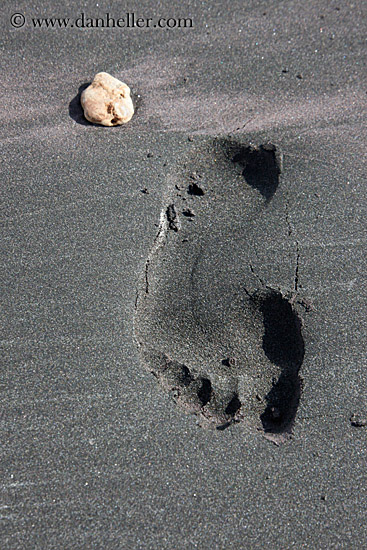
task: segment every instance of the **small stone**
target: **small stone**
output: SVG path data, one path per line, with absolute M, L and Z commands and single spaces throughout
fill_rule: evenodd
M 301 73 L 298 73 L 296 76 L 297 79 L 302 79 L 303 77 Z
M 147 158 L 152 158 L 153 157 L 153 153 L 148 152 L 150 153 L 147 154 Z
M 83 108 L 85 118 L 93 123 L 108 126 L 114 126 L 126 123 L 131 119 L 134 113 L 134 109 L 130 94 L 130 88 L 124 83 L 105 72 L 101 72 L 95 76 L 92 83 L 82 92 L 81 99 L 81 104 Z

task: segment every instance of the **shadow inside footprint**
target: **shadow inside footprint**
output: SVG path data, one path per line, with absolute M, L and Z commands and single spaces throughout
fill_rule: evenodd
M 301 321 L 289 302 L 278 291 L 270 291 L 260 300 L 260 309 L 263 315 L 264 328 L 263 343 L 264 352 L 270 361 L 281 368 L 281 373 L 279 379 L 273 382 L 273 387 L 265 398 L 267 405 L 265 410 L 261 417 L 263 427 L 266 432 L 276 433 L 289 432 L 294 421 L 300 399 L 302 383 L 298 373 L 303 361 L 305 348 L 301 330 Z
M 276 191 L 279 184 L 280 167 L 279 160 L 276 155 L 276 147 L 272 144 L 265 144 L 258 147 L 244 146 L 233 156 L 232 161 L 239 164 L 243 169 L 242 173 L 247 183 L 252 187 L 256 189 L 265 197 L 267 201 L 270 201 Z

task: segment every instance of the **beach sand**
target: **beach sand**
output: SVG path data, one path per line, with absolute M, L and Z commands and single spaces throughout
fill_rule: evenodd
M 2 246 L 2 342 L 1 549 L 33 548 L 212 549 L 361 548 L 367 545 L 365 518 L 367 428 L 350 421 L 352 415 L 367 416 L 366 307 L 366 8 L 363 3 L 313 2 L 161 2 L 154 6 L 145 1 L 130 5 L 128 10 L 144 17 L 192 18 L 193 28 L 33 28 L 34 17 L 96 17 L 108 12 L 117 19 L 128 11 L 113 0 L 108 7 L 87 1 L 82 5 L 17 1 L 4 3 L 2 26 Z M 109 128 L 92 125 L 83 118 L 79 94 L 100 70 L 108 72 L 131 87 L 136 113 L 126 126 Z M 279 294 L 300 322 L 301 339 L 293 338 L 287 361 L 264 351 L 264 314 L 248 297 L 269 289 Z M 281 373 L 299 378 L 300 392 L 283 445 L 272 428 L 266 439 L 260 409 Z M 208 429 L 201 414 L 187 414 L 206 392 L 179 396 L 198 378 L 207 378 L 220 401 Z M 272 143 L 276 150 L 279 174 L 256 152 L 252 168 L 246 172 L 248 154 Z M 244 401 L 244 416 L 238 419 L 222 415 L 234 393 Z M 162 376 L 153 349 L 171 362 L 173 380 Z M 250 387 L 262 376 L 259 411 L 252 403 Z M 26 15 L 26 25 L 16 29 L 9 20 L 15 12 Z M 194 181 L 204 194 L 189 192 Z M 277 317 L 287 306 L 270 319 L 274 331 Z M 214 429 L 230 420 L 226 429 Z

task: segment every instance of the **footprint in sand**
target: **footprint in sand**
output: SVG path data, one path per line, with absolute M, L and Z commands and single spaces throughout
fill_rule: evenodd
M 298 259 L 295 242 L 290 236 L 286 198 L 278 187 L 281 173 L 281 157 L 274 145 L 266 143 L 251 145 L 227 138 L 215 139 L 203 137 L 193 144 L 187 156 L 174 166 L 168 180 L 157 234 L 145 266 L 137 294 L 134 327 L 135 336 L 144 366 L 155 375 L 161 385 L 183 409 L 196 415 L 200 424 L 223 429 L 235 423 L 244 422 L 263 431 L 272 441 L 281 442 L 291 433 L 301 393 L 300 369 L 304 354 L 304 343 L 301 330 L 301 321 L 293 306 L 292 291 L 297 291 Z

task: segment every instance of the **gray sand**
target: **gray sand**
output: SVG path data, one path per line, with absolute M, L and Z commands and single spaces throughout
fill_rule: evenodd
M 107 10 L 87 1 L 85 7 L 21 1 L 4 3 L 2 24 L 3 110 L 1 207 L 3 211 L 2 329 L 1 548 L 242 549 L 326 548 L 355 549 L 367 546 L 365 510 L 367 480 L 365 459 L 367 428 L 353 425 L 351 415 L 367 416 L 366 310 L 366 12 L 364 4 L 304 2 L 159 3 L 154 9 L 145 1 L 128 8 L 146 16 L 192 16 L 194 29 L 31 29 L 30 17 L 77 17 L 82 9 L 92 17 Z M 234 423 L 222 431 L 199 426 L 200 417 L 185 412 L 147 369 L 136 344 L 137 328 L 146 346 L 151 341 L 161 345 L 165 333 L 174 359 L 181 360 L 183 342 L 187 361 L 207 352 L 213 386 L 221 377 L 209 346 L 200 350 L 185 318 L 186 276 L 200 249 L 200 261 L 194 280 L 197 291 L 194 311 L 213 333 L 219 360 L 226 333 L 241 345 L 241 322 L 235 322 L 244 298 L 242 285 L 251 293 L 265 285 L 282 292 L 303 321 L 304 357 L 298 373 L 304 383 L 290 439 L 278 447 L 265 438 L 256 421 Z M 132 88 L 138 112 L 126 127 L 107 129 L 84 122 L 76 94 L 101 69 L 123 80 Z M 227 136 L 257 145 L 272 142 L 284 158 L 276 191 L 268 199 L 241 174 L 241 166 L 219 159 L 216 169 L 210 147 Z M 135 302 L 159 226 L 161 214 L 173 201 L 178 219 L 164 254 L 164 267 L 153 266 L 152 302 L 136 316 Z M 205 171 L 204 196 L 188 196 L 189 172 Z M 13 12 L 25 13 L 28 23 L 23 29 L 12 29 L 9 20 Z M 117 17 L 125 8 L 113 1 L 108 11 Z M 260 350 L 259 324 L 252 344 Z M 181 212 L 187 207 L 196 215 L 190 219 Z M 178 236 L 184 249 L 174 248 Z

